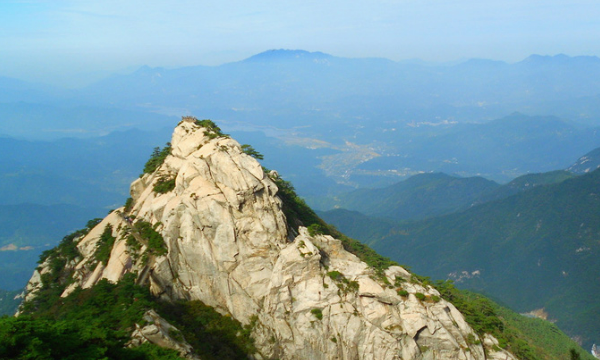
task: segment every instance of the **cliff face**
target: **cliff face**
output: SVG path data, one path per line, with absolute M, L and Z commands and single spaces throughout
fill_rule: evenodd
M 265 173 L 257 161 L 244 153 L 237 141 L 221 136 L 189 119 L 178 124 L 172 139 L 172 152 L 157 170 L 138 179 L 131 185 L 132 209 L 119 209 L 113 212 L 77 243 L 81 256 L 67 264 L 73 271 L 73 283 L 63 292 L 64 297 L 80 286 L 87 289 L 103 278 L 116 282 L 126 273 L 137 272 L 137 283 L 149 285 L 152 293 L 168 300 L 182 299 L 199 300 L 244 323 L 255 323 L 253 334 L 260 354 L 256 357 L 291 359 L 515 359 L 510 354 L 498 349 L 492 336 L 475 342 L 477 336 L 453 305 L 439 298 L 436 289 L 411 282 L 411 275 L 401 267 L 393 266 L 384 271 L 387 282 L 357 257 L 344 249 L 340 240 L 324 235 L 312 235 L 301 226 L 298 233 L 288 228 L 275 182 Z M 42 275 L 49 270 L 49 264 L 43 263 L 28 285 L 28 298 L 34 298 Z M 100 261 L 97 250 L 103 246 L 109 246 L 110 257 Z M 154 185 L 174 180 L 174 185 L 157 192 Z M 115 239 L 113 243 L 101 243 L 104 234 Z

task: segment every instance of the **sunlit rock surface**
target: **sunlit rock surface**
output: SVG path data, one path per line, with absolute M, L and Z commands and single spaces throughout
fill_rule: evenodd
M 436 297 L 440 294 L 433 288 L 410 282 L 411 275 L 401 267 L 391 267 L 385 271 L 385 280 L 354 255 L 344 250 L 340 241 L 329 236 L 311 236 L 304 227 L 296 234 L 288 229 L 277 187 L 255 159 L 245 154 L 235 140 L 224 137 L 211 138 L 209 130 L 200 127 L 192 120 L 184 120 L 175 129 L 172 140 L 172 153 L 153 174 L 146 174 L 131 185 L 133 208 L 126 214 L 124 209 L 115 210 L 77 244 L 83 258 L 72 264 L 74 281 L 64 292 L 64 297 L 79 286 L 86 288 L 105 278 L 116 283 L 125 273 L 136 272 L 139 283 L 149 286 L 153 294 L 166 299 L 200 300 L 245 324 L 255 322 L 253 334 L 261 358 L 300 359 L 515 359 L 508 353 L 497 349 L 495 340 L 490 336 L 480 340 L 453 305 Z M 142 220 L 150 223 L 164 238 L 169 253 L 162 256 L 148 255 L 147 245 L 139 241 L 140 249 L 131 247 L 132 222 Z M 115 242 L 106 265 L 93 259 L 98 239 L 108 224 L 112 226 Z M 174 189 L 163 194 L 154 192 L 154 185 L 160 177 L 176 179 Z M 34 296 L 40 273 L 45 271 L 44 264 L 28 284 L 29 297 Z M 398 282 L 409 296 L 398 296 Z

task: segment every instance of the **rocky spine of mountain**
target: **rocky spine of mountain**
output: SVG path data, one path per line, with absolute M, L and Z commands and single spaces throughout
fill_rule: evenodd
M 69 277 L 62 295 L 66 296 L 78 288 L 89 288 L 104 278 L 116 283 L 128 273 L 136 274 L 136 283 L 150 288 L 152 294 L 162 300 L 200 300 L 220 312 L 252 326 L 258 359 L 514 359 L 511 354 L 499 348 L 497 340 L 489 335 L 480 337 L 465 321 L 463 315 L 434 289 L 415 280 L 409 272 L 396 265 L 378 272 L 344 249 L 341 241 L 328 235 L 320 235 L 301 226 L 290 227 L 283 210 L 284 204 L 278 195 L 278 186 L 255 159 L 245 153 L 240 145 L 219 130 L 193 118 L 184 118 L 174 131 L 170 153 L 153 172 L 145 174 L 131 185 L 132 202 L 127 207 L 115 210 L 83 237 L 75 238 L 77 255 L 67 262 L 65 270 Z M 195 358 L 193 351 L 182 339 L 169 338 L 169 324 L 155 312 L 151 311 L 145 315 L 145 325 L 137 326 L 131 344 L 148 341 L 178 350 L 184 357 Z M 35 272 L 28 285 L 26 301 L 34 300 L 42 285 L 42 277 L 53 271 L 49 257 Z

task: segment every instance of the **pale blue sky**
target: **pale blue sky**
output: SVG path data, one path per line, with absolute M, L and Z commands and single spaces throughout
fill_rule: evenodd
M 0 75 L 32 80 L 39 79 L 50 82 L 80 73 L 96 72 L 100 74 L 143 65 L 173 67 L 192 65 L 213 65 L 238 60 L 269 49 L 280 48 L 320 51 L 343 57 L 383 57 L 395 60 L 418 58 L 429 61 L 449 61 L 473 57 L 494 59 L 512 62 L 520 60 L 533 53 L 547 55 L 562 53 L 570 55 L 600 55 L 600 6 L 597 0 L 486 0 L 373 0 L 367 1 L 349 0 L 235 1 L 79 0 L 0 0 Z

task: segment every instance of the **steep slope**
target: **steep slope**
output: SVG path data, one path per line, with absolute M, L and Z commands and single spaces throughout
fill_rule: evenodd
M 379 240 L 391 235 L 390 232 L 397 228 L 397 221 L 389 219 L 367 216 L 357 211 L 353 211 L 344 209 L 335 209 L 322 212 L 317 212 L 320 217 L 329 224 L 333 225 L 343 233 L 370 246 Z
M 405 181 L 387 188 L 379 189 L 365 189 L 336 196 L 334 200 L 324 200 L 319 204 L 329 204 L 334 201 L 339 204 L 340 208 L 318 213 L 326 222 L 335 226 L 345 234 L 368 244 L 372 244 L 398 232 L 398 220 L 411 220 L 410 216 L 421 213 L 421 217 L 433 217 L 437 212 L 442 214 L 466 210 L 470 207 L 484 203 L 503 199 L 518 193 L 532 189 L 538 186 L 559 183 L 576 175 L 566 171 L 559 170 L 553 172 L 523 175 L 506 184 L 495 186 L 493 182 L 478 178 L 457 178 L 442 174 L 431 174 L 414 176 Z M 373 212 L 378 215 L 366 215 L 358 211 L 346 210 L 345 207 L 357 209 L 366 213 Z M 403 212 L 397 211 L 399 207 L 389 207 L 390 203 L 396 205 L 402 205 Z M 403 198 L 401 204 L 395 203 L 399 197 Z M 443 180 L 435 182 L 435 177 Z
M 465 287 L 481 291 L 522 312 L 543 308 L 561 329 L 573 336 L 578 336 L 587 349 L 595 342 L 600 331 L 600 311 L 596 299 L 600 293 L 600 286 L 597 278 L 600 269 L 598 237 L 600 233 L 600 171 L 596 171 L 555 184 L 536 187 L 504 199 L 476 206 L 466 211 L 428 220 L 404 224 L 395 227 L 392 235 L 373 244 L 374 248 L 402 263 L 409 263 L 418 272 L 440 279 L 452 278 Z
M 350 359 L 515 359 L 500 347 L 492 336 L 476 333 L 452 304 L 440 298 L 439 292 L 398 266 L 381 266 L 374 268 L 346 250 L 347 240 L 319 234 L 319 226 L 302 227 L 299 221 L 304 215 L 300 209 L 282 201 L 293 194 L 288 185 L 271 173 L 268 177 L 257 161 L 245 154 L 239 144 L 226 136 L 211 122 L 186 118 L 175 129 L 170 149 L 158 152 L 144 175 L 131 186 L 132 200 L 126 206 L 113 212 L 87 233 L 63 241 L 60 248 L 47 254 L 28 285 L 25 310 L 32 311 L 45 300 L 43 295 L 53 292 L 67 299 L 85 289 L 134 276 L 137 284 L 148 286 L 153 295 L 166 301 L 199 300 L 251 327 L 259 358 L 304 359 L 328 359 L 336 357 Z M 148 314 L 156 327 L 158 319 Z
M 462 178 L 451 176 L 441 173 L 432 173 L 415 175 L 406 180 L 382 189 L 362 189 L 339 195 L 329 201 L 327 208 L 341 208 L 358 211 L 371 216 L 392 218 L 397 220 L 420 219 L 450 213 L 460 209 L 468 208 L 473 202 L 484 194 L 488 193 L 496 189 L 499 185 L 494 182 L 480 177 Z
M 584 174 L 595 170 L 600 167 L 600 147 L 591 151 L 577 160 L 573 165 L 566 169 L 568 171 L 577 174 Z
M 560 170 L 543 173 L 528 174 L 520 176 L 506 184 L 505 184 L 490 192 L 483 194 L 474 202 L 479 204 L 491 201 L 503 199 L 523 191 L 526 191 L 540 185 L 546 185 L 558 183 L 575 176 L 574 174 L 568 171 Z

